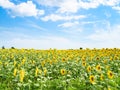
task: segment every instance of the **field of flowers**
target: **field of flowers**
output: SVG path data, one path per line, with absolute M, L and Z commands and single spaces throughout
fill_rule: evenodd
M 51 50 L 53 49 L 47 50 L 42 50 L 28 49 L 30 50 L 24 49 L 0 49 L 0 90 L 120 90 L 120 49 L 115 48 L 113 49 L 104 48 L 102 49 L 97 49 L 69 50 L 55 50 L 57 49 Z

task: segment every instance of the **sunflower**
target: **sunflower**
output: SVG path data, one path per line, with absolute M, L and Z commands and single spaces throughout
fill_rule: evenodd
M 86 66 L 86 62 L 82 62 L 82 66 Z
M 93 75 L 92 75 L 89 77 L 90 83 L 94 84 L 95 83 L 95 79 Z
M 14 60 L 14 67 L 15 67 L 17 62 Z
M 113 75 L 112 71 L 108 71 L 107 73 L 109 78 L 112 79 L 114 75 Z
M 2 64 L 1 60 L 0 63 L 1 64 Z
M 15 67 L 13 75 L 16 76 L 17 72 L 17 69 Z
M 107 60 L 102 61 L 106 64 L 107 62 Z
M 104 79 L 104 75 L 102 73 L 100 76 L 100 80 L 103 80 Z
M 42 70 L 39 70 L 39 73 L 42 74 Z
M 45 77 L 47 73 L 47 69 L 45 67 L 44 72 Z
M 66 74 L 66 70 L 65 69 L 61 69 L 61 74 L 64 75 Z
M 38 67 L 36 67 L 35 74 L 36 77 L 38 75 L 38 71 L 39 71 Z
M 21 63 L 23 66 L 26 60 L 26 58 L 24 58 Z
M 97 71 L 100 71 L 101 70 L 101 66 L 99 65 L 97 65 L 96 68 Z
M 65 62 L 66 61 L 65 58 L 62 58 L 62 62 Z
M 99 60 L 99 57 L 97 57 L 96 60 Z
M 51 66 L 53 62 L 52 61 L 51 59 L 49 62 Z
M 92 71 L 91 70 L 91 66 L 88 66 L 87 69 L 88 72 Z
M 82 60 L 84 63 L 86 60 L 86 59 L 83 55 Z
M 106 69 L 110 69 L 110 66 L 106 65 Z
M 109 88 L 108 86 L 108 90 L 111 90 L 110 86 Z
M 45 64 L 45 61 L 42 61 L 41 64 L 43 68 Z
M 24 82 L 23 81 L 25 75 L 25 71 L 24 70 L 20 70 L 20 82 Z

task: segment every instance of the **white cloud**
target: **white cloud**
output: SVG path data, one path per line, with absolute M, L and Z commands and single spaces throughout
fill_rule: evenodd
M 59 4 L 65 0 L 33 0 L 35 1 L 39 4 L 41 5 L 54 7 L 59 7 L 57 6 L 61 5 Z
M 77 0 L 34 0 L 41 5 L 53 7 L 58 7 L 58 10 L 55 12 L 60 13 L 76 13 L 77 12 L 79 8 Z
M 119 14 L 120 12 L 120 6 L 115 6 L 111 8 L 113 8 L 113 9 L 118 11 Z
M 15 4 L 14 6 L 14 3 L 13 3 L 8 0 L 0 0 L 0 6 L 7 9 L 14 8 Z
M 97 48 L 108 47 L 108 48 L 119 47 L 120 45 L 120 35 L 119 37 L 120 33 L 120 26 L 118 25 L 114 25 L 116 26 L 110 26 L 110 31 L 108 27 L 108 30 L 102 30 L 101 32 L 101 30 L 98 32 L 93 33 L 95 34 L 90 35 L 86 38 L 85 39 L 86 35 L 84 37 L 83 33 L 81 37 L 81 35 L 75 35 L 77 37 L 73 38 L 76 31 L 77 33 L 81 31 L 80 30 L 83 30 L 79 28 L 79 30 L 74 29 L 73 30 L 67 29 L 66 32 L 71 34 L 68 35 L 71 35 L 71 39 L 67 38 L 68 37 L 52 36 L 54 35 L 50 36 L 42 36 L 38 37 L 28 36 L 24 34 L 17 34 L 17 32 L 15 33 L 4 32 L 4 35 L 2 31 L 0 35 L 3 38 L 0 38 L 1 43 L 0 44 L 2 46 L 4 45 L 5 47 L 9 47 L 13 46 L 17 48 L 28 48 L 45 49 L 53 48 L 62 49 L 78 48 L 80 47 L 87 48 L 85 47 L 91 48 L 95 48 L 93 47 Z M 9 39 L 4 38 L 6 37 L 9 38 Z M 10 38 L 11 37 L 13 38 Z
M 82 19 L 86 17 L 85 15 L 75 15 L 67 16 L 63 16 L 56 14 L 53 14 L 46 16 L 40 19 L 44 21 L 49 21 L 49 20 L 53 21 L 64 20 L 64 21 L 69 20 L 77 20 Z
M 120 0 L 106 0 L 108 1 L 103 0 L 103 5 L 114 6 L 120 3 Z
M 118 25 L 116 25 L 107 30 L 103 30 L 99 32 L 97 32 L 87 37 L 89 40 L 95 42 L 95 45 L 98 45 L 98 47 L 119 47 L 120 45 L 120 41 L 119 43 L 120 39 L 120 26 Z
M 83 45 L 84 46 L 86 46 L 82 43 L 80 43 L 73 41 L 72 41 L 66 38 L 60 37 L 49 36 L 45 37 L 37 39 L 32 39 L 26 38 L 28 39 L 15 38 L 9 41 L 4 41 L 3 44 L 5 47 L 9 47 L 14 46 L 16 48 L 28 48 L 43 49 L 47 49 L 54 48 L 61 49 L 65 49 L 78 48 Z
M 44 14 L 44 10 L 41 10 L 37 9 L 35 4 L 31 1 L 23 2 L 19 4 L 16 5 L 8 0 L 0 0 L 0 6 L 6 9 L 8 9 L 10 14 L 12 14 L 13 17 L 18 16 L 24 17 L 25 16 L 32 16 L 36 17 Z
M 68 34 L 73 36 L 74 38 L 75 35 L 79 38 L 78 34 L 79 36 L 83 30 L 83 28 L 79 27 L 80 28 L 75 27 L 75 28 L 64 29 L 62 30 L 61 31 Z M 78 42 L 79 42 L 79 41 L 78 40 Z
M 97 8 L 98 7 L 100 3 L 96 0 L 91 0 L 88 2 L 84 2 L 81 0 L 79 0 L 79 8 L 88 9 L 93 8 Z
M 88 9 L 92 8 L 96 8 L 101 5 L 106 6 L 111 6 L 112 7 L 118 5 L 120 2 L 120 0 L 88 0 L 88 2 L 87 2 L 80 0 L 79 1 L 79 8 Z
M 58 7 L 58 10 L 55 12 L 60 13 L 74 13 L 78 12 L 78 10 L 82 8 L 82 9 L 86 9 L 95 8 L 99 7 L 100 5 L 113 7 L 119 5 L 120 4 L 120 0 L 34 0 L 37 2 L 41 5 L 53 7 Z
M 47 31 L 47 29 L 42 27 L 39 25 L 32 23 L 30 24 L 28 24 L 28 26 L 38 30 Z
M 96 8 L 100 6 L 101 5 L 105 6 L 109 6 L 116 10 L 120 10 L 119 9 L 120 0 L 85 0 L 87 1 L 79 0 L 33 0 L 35 1 L 39 4 L 45 6 L 54 7 L 58 7 L 55 9 L 57 9 L 55 13 L 62 14 L 66 13 L 68 14 L 73 13 L 77 13 L 81 8 L 84 9 Z M 19 4 L 15 4 L 12 2 L 9 1 L 11 0 L 0 0 L 0 6 L 4 8 L 9 10 L 9 12 L 12 12 L 13 16 L 35 16 L 33 17 L 39 16 L 44 14 L 44 10 L 40 10 L 36 8 L 36 4 L 31 1 L 23 2 Z M 62 18 L 59 16 L 55 16 L 55 18 Z
M 73 22 L 68 22 L 58 25 L 60 27 L 66 28 L 75 26 L 79 24 L 79 22 L 77 21 Z
M 62 3 L 60 3 L 59 7 L 60 7 L 57 12 L 62 13 L 67 13 L 65 12 L 70 13 L 76 13 L 78 10 L 79 9 L 77 0 L 66 0 Z
M 114 8 L 113 6 L 113 9 L 120 10 L 120 7 L 119 6 L 115 6 Z

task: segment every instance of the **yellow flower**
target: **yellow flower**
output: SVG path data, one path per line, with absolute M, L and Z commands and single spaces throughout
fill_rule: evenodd
M 62 60 L 62 62 L 65 62 L 66 61 L 64 57 Z
M 14 57 L 12 54 L 10 58 L 13 59 Z
M 110 69 L 110 66 L 106 65 L 106 69 Z
M 53 62 L 52 61 L 51 59 L 49 62 L 51 66 Z
M 25 75 L 25 71 L 24 70 L 20 70 L 20 82 L 24 82 L 23 81 Z
M 91 66 L 88 66 L 87 69 L 88 72 L 92 71 L 91 70 Z
M 113 75 L 112 71 L 108 71 L 107 73 L 109 78 L 112 79 L 114 75 Z
M 76 60 L 76 63 L 80 62 L 79 61 L 78 57 Z
M 99 60 L 99 57 L 97 57 L 96 60 Z
M 16 76 L 17 72 L 17 69 L 15 67 L 13 75 Z
M 93 75 L 92 75 L 89 77 L 90 83 L 95 84 L 95 79 Z
M 110 86 L 109 88 L 108 86 L 108 90 L 111 90 Z
M 42 74 L 42 70 L 39 70 L 39 73 Z
M 45 77 L 47 73 L 47 69 L 45 67 L 44 72 Z
M 25 63 L 26 59 L 25 58 L 23 59 L 21 64 L 23 65 Z
M 106 64 L 107 62 L 107 60 L 102 61 Z
M 34 66 L 35 62 L 33 59 L 31 62 Z
M 14 60 L 14 67 L 15 67 L 17 62 Z
M 97 65 L 96 68 L 97 71 L 100 71 L 101 70 L 101 66 L 99 65 Z
M 66 70 L 65 69 L 61 69 L 61 74 L 64 75 L 66 74 Z
M 82 60 L 84 63 L 86 60 L 86 59 L 83 55 Z
M 38 67 L 36 67 L 35 74 L 36 77 L 38 75 L 38 71 L 39 71 Z
M 104 75 L 102 73 L 100 76 L 100 80 L 103 80 L 104 79 Z
M 43 68 L 45 64 L 45 61 L 42 61 L 41 64 Z
M 0 62 L 0 66 L 2 64 L 1 60 Z
M 86 66 L 86 62 L 82 62 L 82 66 Z
M 110 60 L 113 60 L 113 57 L 110 57 Z

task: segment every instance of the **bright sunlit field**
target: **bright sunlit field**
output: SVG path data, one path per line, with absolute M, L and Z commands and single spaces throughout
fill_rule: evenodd
M 26 49 L 0 49 L 0 90 L 120 90 L 120 49 L 115 48 L 113 49 L 104 48 L 102 49 L 84 49 L 78 50 L 80 49 L 74 50 L 55 50 L 57 49 L 52 50 L 52 49 L 48 50 L 44 50 Z

